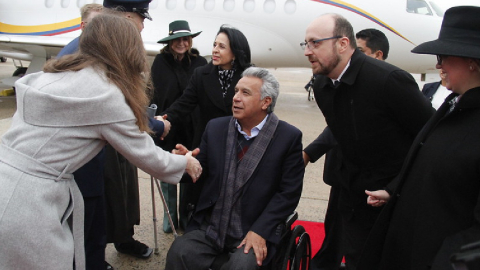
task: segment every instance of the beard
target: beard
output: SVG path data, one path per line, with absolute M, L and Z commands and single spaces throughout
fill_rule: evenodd
M 329 62 L 330 63 L 324 63 L 318 62 L 319 64 L 318 74 L 324 75 L 327 76 L 336 68 L 340 61 L 340 56 L 339 54 L 335 52 Z
M 317 57 L 316 56 L 314 60 L 316 60 L 319 66 L 315 68 L 312 70 L 314 74 L 318 74 L 328 76 L 336 67 L 340 62 L 341 58 L 341 57 L 336 50 L 336 47 L 334 43 L 331 49 L 331 56 L 328 62 L 327 63 L 323 62 L 323 63 L 319 61 Z

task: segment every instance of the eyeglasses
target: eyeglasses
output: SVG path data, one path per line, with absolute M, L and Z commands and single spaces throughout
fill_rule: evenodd
M 316 48 L 317 44 L 322 41 L 328 40 L 341 38 L 343 36 L 335 36 L 333 37 L 325 38 L 321 39 L 317 39 L 317 40 L 301 42 L 300 45 L 303 50 L 305 50 L 305 48 L 307 48 L 311 50 L 315 48 Z
M 437 65 L 442 65 L 443 61 L 444 60 L 446 56 L 444 55 L 436 55 L 437 59 Z

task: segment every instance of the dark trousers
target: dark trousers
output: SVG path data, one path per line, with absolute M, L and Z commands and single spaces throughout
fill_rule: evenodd
M 224 251 L 219 251 L 215 249 L 211 241 L 206 238 L 204 230 L 193 230 L 175 239 L 167 254 L 166 265 L 165 269 L 172 270 L 208 270 L 217 256 L 223 252 L 228 252 L 228 260 L 221 268 L 221 270 L 255 270 L 259 268 L 256 262 L 256 258 L 252 248 L 246 255 L 243 247 L 237 249 L 236 247 L 240 244 L 241 240 L 226 240 Z
M 105 257 L 106 237 L 105 204 L 103 194 L 102 196 L 90 197 L 84 197 L 85 214 L 84 221 L 85 248 L 86 262 L 86 270 L 94 270 L 105 269 Z
M 343 253 L 341 248 L 343 239 L 342 234 L 342 222 L 338 210 L 338 204 L 340 188 L 332 186 L 330 192 L 329 200 L 324 223 L 325 231 L 325 237 L 321 248 L 313 258 L 310 265 L 310 270 L 338 270 L 340 266 L 343 257 Z

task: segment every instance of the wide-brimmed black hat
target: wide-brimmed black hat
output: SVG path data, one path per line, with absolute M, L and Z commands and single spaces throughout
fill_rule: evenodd
M 196 33 L 192 33 L 189 26 L 188 22 L 183 20 L 176 20 L 178 21 L 174 21 L 169 24 L 169 36 L 166 37 L 158 41 L 157 43 L 168 43 L 168 41 L 178 38 L 188 36 L 192 36 L 192 39 L 193 38 L 199 35 L 202 31 Z
M 104 0 L 103 5 L 104 7 L 109 8 L 115 8 L 120 7 L 121 12 L 122 11 L 129 12 L 135 12 L 146 18 L 150 20 L 153 20 L 148 12 L 149 7 L 149 3 L 153 0 Z
M 448 9 L 445 13 L 438 39 L 423 43 L 414 48 L 411 52 L 421 54 L 444 55 L 456 56 L 463 57 L 480 59 L 480 7 L 470 6 L 458 6 Z

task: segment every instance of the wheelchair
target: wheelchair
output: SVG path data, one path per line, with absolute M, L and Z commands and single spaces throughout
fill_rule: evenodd
M 311 257 L 311 245 L 310 238 L 304 227 L 300 225 L 296 225 L 292 230 L 292 225 L 298 218 L 298 214 L 295 210 L 286 220 L 277 226 L 277 230 L 282 230 L 282 235 L 280 243 L 277 246 L 277 250 L 275 256 L 269 264 L 261 267 L 260 270 L 308 270 L 309 268 Z M 224 263 L 228 260 L 228 253 L 223 253 L 216 258 L 210 269 L 213 270 L 219 270 Z

